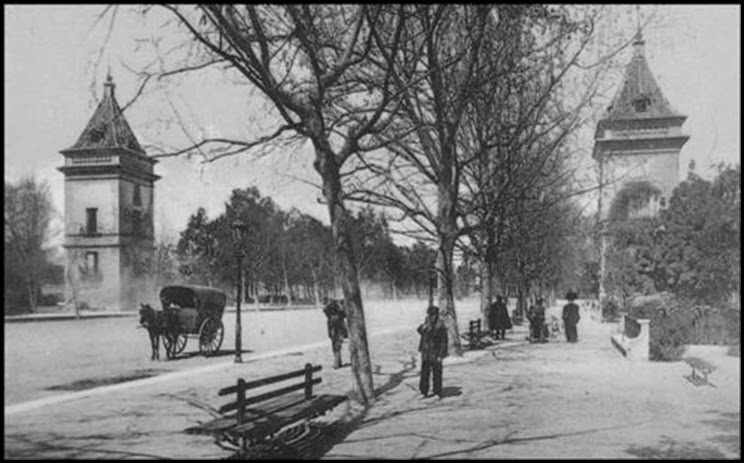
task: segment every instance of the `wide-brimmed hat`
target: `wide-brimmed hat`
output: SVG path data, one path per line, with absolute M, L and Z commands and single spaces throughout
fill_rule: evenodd
M 427 315 L 430 315 L 439 314 L 439 308 L 435 306 L 429 306 L 427 309 Z
M 569 300 L 573 300 L 577 299 L 578 296 L 577 295 L 574 291 L 568 291 L 568 292 L 566 295 L 566 299 Z

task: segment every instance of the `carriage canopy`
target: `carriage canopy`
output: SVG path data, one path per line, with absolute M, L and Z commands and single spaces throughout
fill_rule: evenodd
M 198 286 L 175 285 L 163 287 L 160 292 L 160 299 L 164 309 L 174 308 L 195 309 L 200 313 L 204 313 L 221 318 L 227 299 L 226 295 L 221 291 L 210 287 Z

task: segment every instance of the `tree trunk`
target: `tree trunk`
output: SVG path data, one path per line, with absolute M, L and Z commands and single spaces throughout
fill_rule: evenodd
M 318 281 L 317 280 L 317 273 L 315 269 L 312 270 L 313 284 L 313 288 L 315 300 L 316 308 L 320 308 L 321 306 L 321 300 Z
M 333 152 L 325 140 L 320 137 L 313 137 L 316 154 L 315 167 L 322 177 L 323 183 L 323 193 L 329 212 L 336 260 L 338 264 L 341 283 L 347 310 L 347 320 L 349 336 L 349 345 L 352 373 L 355 380 L 356 391 L 362 404 L 370 404 L 374 399 L 374 389 L 363 307 L 357 270 L 352 247 L 351 218 L 343 203 L 339 169 Z
M 282 262 L 282 267 L 284 282 L 285 287 L 287 291 L 287 306 L 291 306 L 292 304 L 292 291 L 289 282 L 286 268 L 286 264 L 284 260 Z
M 30 281 L 27 286 L 29 299 L 29 307 L 30 313 L 35 313 L 37 310 L 37 300 L 34 281 Z
M 488 306 L 493 299 L 493 264 L 489 262 L 484 262 L 481 266 L 481 299 L 480 303 L 482 324 L 484 326 L 488 326 L 488 314 L 487 312 Z
M 442 236 L 437 258 L 438 290 L 438 302 L 448 333 L 448 351 L 449 355 L 462 356 L 462 350 L 457 323 L 457 318 L 454 305 L 452 261 L 453 261 L 454 241 L 454 237 L 450 236 Z
M 451 186 L 453 182 L 451 168 L 445 168 L 441 175 L 440 183 L 438 187 L 438 195 L 437 214 L 439 226 L 439 246 L 436 264 L 438 283 L 438 302 L 440 310 L 444 312 L 444 321 L 447 327 L 449 340 L 448 345 L 448 353 L 458 356 L 462 356 L 462 348 L 458 330 L 453 291 L 453 256 L 455 243 L 457 236 L 457 229 L 455 209 L 456 203 L 456 189 Z M 454 155 L 453 147 L 449 147 L 447 158 Z M 442 159 L 442 165 L 447 166 L 452 164 L 446 159 Z

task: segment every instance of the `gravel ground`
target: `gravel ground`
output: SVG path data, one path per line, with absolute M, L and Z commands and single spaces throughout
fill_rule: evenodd
M 421 399 L 418 393 L 417 334 L 409 330 L 369 338 L 378 397 L 373 407 L 365 408 L 350 400 L 323 417 L 325 442 L 323 459 L 395 458 L 645 458 L 740 458 L 740 359 L 725 355 L 726 348 L 693 345 L 689 354 L 706 359 L 718 367 L 710 378 L 715 386 L 696 387 L 684 379 L 690 369 L 684 362 L 666 363 L 630 362 L 613 349 L 608 338 L 613 325 L 597 323 L 585 315 L 579 327 L 579 343 L 528 344 L 524 341 L 526 326 L 517 327 L 498 345 L 445 360 L 443 399 Z M 240 376 L 249 379 L 298 368 L 307 362 L 323 364 L 321 392 L 350 393 L 352 388 L 349 369 L 332 370 L 330 346 L 206 371 L 145 385 L 136 386 L 5 415 L 5 459 L 30 458 L 173 459 L 228 458 L 234 452 L 218 447 L 211 437 L 185 434 L 182 430 L 212 418 L 210 411 L 221 404 L 215 392 Z

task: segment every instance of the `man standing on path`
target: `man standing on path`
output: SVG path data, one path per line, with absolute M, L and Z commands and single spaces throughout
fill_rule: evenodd
M 578 305 L 573 302 L 577 296 L 573 291 L 569 291 L 566 296 L 566 298 L 569 302 L 563 307 L 562 316 L 564 323 L 567 342 L 571 342 L 573 343 L 578 342 L 577 325 L 580 319 L 579 309 Z
M 447 356 L 448 344 L 447 331 L 445 325 L 439 317 L 439 309 L 435 306 L 430 306 L 427 310 L 427 317 L 424 323 L 418 327 L 418 332 L 421 336 L 419 346 L 419 350 L 421 353 L 421 364 L 420 391 L 424 397 L 428 397 L 430 383 L 429 379 L 433 372 L 433 393 L 441 398 L 442 391 L 443 359 Z
M 332 300 L 324 305 L 323 311 L 327 318 L 327 323 L 328 335 L 331 340 L 334 357 L 334 369 L 342 368 L 341 349 L 344 339 L 348 338 L 348 332 L 345 323 L 346 314 L 337 300 Z

